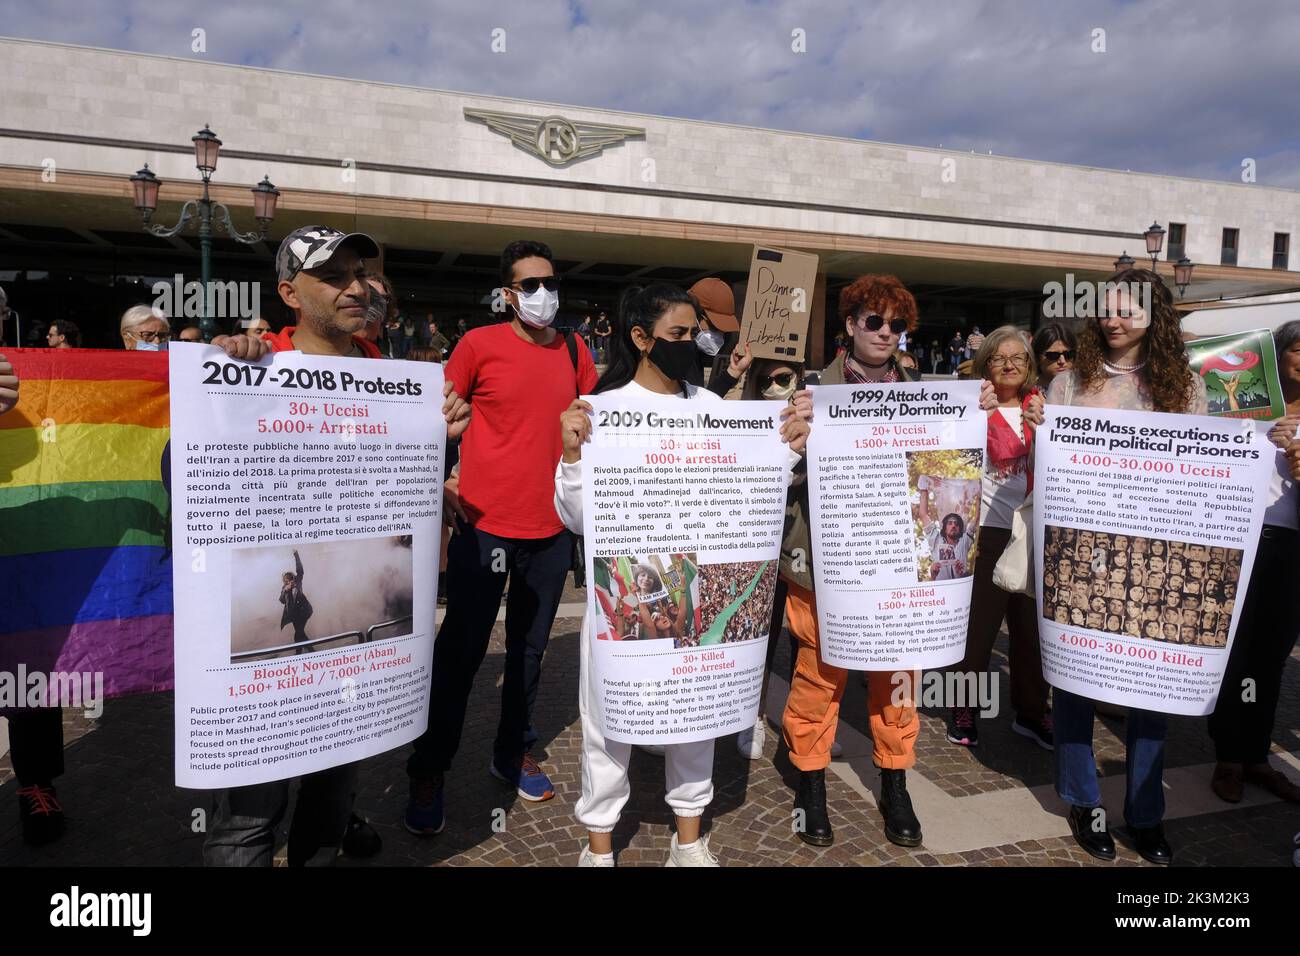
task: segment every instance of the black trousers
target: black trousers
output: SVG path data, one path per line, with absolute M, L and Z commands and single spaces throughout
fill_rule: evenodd
M 48 784 L 64 773 L 62 714 L 61 707 L 46 708 L 23 708 L 9 711 L 9 732 L 11 760 L 19 785 Z
M 517 762 L 537 739 L 531 723 L 543 658 L 572 561 L 573 541 L 568 531 L 543 539 L 506 539 L 463 525 L 449 544 L 446 578 L 447 612 L 435 642 L 429 724 L 425 733 L 416 740 L 406 768 L 411 776 L 429 776 L 447 771 L 458 749 L 473 681 L 487 650 L 508 577 L 510 586 L 506 604 L 506 660 L 494 754 L 499 763 Z
M 1208 721 L 1208 730 L 1215 744 L 1216 758 L 1222 762 L 1254 764 L 1267 760 L 1280 692 L 1283 669 L 1300 633 L 1300 604 L 1297 600 L 1297 587 L 1300 583 L 1300 535 L 1294 530 L 1266 525 L 1262 532 L 1250 580 L 1217 704 Z M 1246 681 L 1253 681 L 1253 693 L 1248 693 Z

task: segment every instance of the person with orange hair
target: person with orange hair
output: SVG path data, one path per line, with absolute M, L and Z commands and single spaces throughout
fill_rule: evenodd
M 789 630 L 798 643 L 796 665 L 781 725 L 792 763 L 801 773 L 794 807 L 802 813 L 798 837 L 813 846 L 827 846 L 834 840 L 826 805 L 825 770 L 829 763 L 848 671 L 821 661 L 809 521 L 809 497 L 805 464 L 800 464 L 789 492 L 780 573 L 787 586 L 786 613 Z M 866 274 L 841 291 L 838 311 L 845 324 L 846 349 L 820 374 L 821 385 L 918 381 L 920 373 L 897 362 L 896 350 L 901 334 L 916 328 L 918 317 L 915 299 L 896 277 Z M 881 772 L 881 806 L 887 839 L 900 846 L 919 846 L 922 836 L 906 787 L 906 770 L 915 764 L 914 747 L 920 724 L 914 701 L 905 695 L 897 705 L 890 698 L 899 682 L 891 671 L 868 674 L 868 700 L 874 760 Z M 919 685 L 920 672 L 913 672 L 901 687 L 914 688 Z

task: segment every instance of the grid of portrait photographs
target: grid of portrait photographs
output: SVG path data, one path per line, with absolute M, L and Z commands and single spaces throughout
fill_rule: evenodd
M 1042 576 L 1043 616 L 1054 622 L 1127 637 L 1209 647 L 1225 647 L 1237 596 L 1243 551 L 1165 539 L 1046 526 Z

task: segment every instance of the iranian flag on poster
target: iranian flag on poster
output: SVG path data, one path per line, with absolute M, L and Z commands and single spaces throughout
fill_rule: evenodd
M 614 639 L 615 635 L 610 632 L 610 624 L 616 612 L 614 598 L 611 592 L 611 581 L 608 560 L 603 558 L 594 558 L 593 563 L 593 576 L 595 596 L 601 613 L 596 615 L 596 638 L 602 640 Z
M 699 634 L 701 623 L 701 615 L 698 576 L 698 568 L 690 558 L 684 555 L 678 555 L 683 579 L 683 591 L 687 605 L 687 619 L 693 622 L 691 634 Z

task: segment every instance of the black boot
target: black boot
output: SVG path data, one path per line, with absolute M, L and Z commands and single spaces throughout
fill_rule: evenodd
M 884 817 L 886 837 L 894 844 L 906 847 L 919 846 L 922 841 L 921 826 L 913 810 L 911 800 L 906 788 L 905 770 L 881 769 L 881 791 L 880 808 Z
M 813 771 L 801 771 L 798 789 L 795 802 L 795 809 L 802 812 L 801 827 L 797 826 L 796 832 L 800 839 L 813 846 L 830 846 L 833 842 L 833 832 L 827 812 L 826 802 L 825 769 Z
M 1068 817 L 1071 830 L 1077 843 L 1088 853 L 1095 858 L 1112 862 L 1116 857 L 1115 844 L 1109 832 L 1104 809 L 1075 806 L 1071 806 Z
M 1148 862 L 1159 865 L 1171 865 L 1173 857 L 1173 850 L 1165 837 L 1162 824 L 1158 823 L 1154 826 L 1149 828 L 1128 827 L 1133 837 L 1136 851 Z

